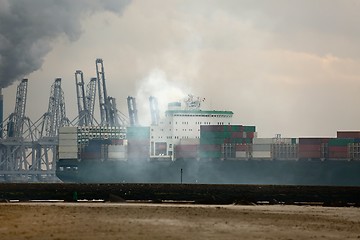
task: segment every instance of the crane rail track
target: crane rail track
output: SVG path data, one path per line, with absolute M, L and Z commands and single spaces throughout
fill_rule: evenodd
M 13 200 L 23 201 L 40 200 L 52 200 L 75 201 L 82 199 L 90 200 L 99 199 L 106 201 L 122 202 L 137 201 L 158 202 L 186 202 L 206 204 L 271 204 L 310 204 L 328 206 L 360 206 L 360 187 L 318 186 L 274 185 L 231 185 L 221 184 L 217 185 L 211 184 L 133 184 L 126 183 L 116 184 L 83 184 L 61 183 L 0 183 L 0 201 L 5 202 Z

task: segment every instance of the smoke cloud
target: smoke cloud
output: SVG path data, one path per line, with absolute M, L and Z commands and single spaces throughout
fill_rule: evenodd
M 81 20 L 88 15 L 92 14 L 99 11 L 110 11 L 116 13 L 121 14 L 125 7 L 129 4 L 130 0 L 78 0 L 74 1 L 70 0 L 34 0 L 30 1 L 24 0 L 0 0 L 0 87 L 4 88 L 10 85 L 14 82 L 37 70 L 42 66 L 45 55 L 52 49 L 52 41 L 59 36 L 66 36 L 70 41 L 74 41 L 78 39 L 82 31 L 81 24 Z
M 150 118 L 149 97 L 153 96 L 157 98 L 161 117 L 167 109 L 167 106 L 169 102 L 179 101 L 185 98 L 191 91 L 185 87 L 176 82 L 172 79 L 170 79 L 164 71 L 160 69 L 153 69 L 147 77 L 143 80 L 138 88 L 138 93 L 137 91 L 136 98 L 138 103 L 139 111 L 139 119 L 142 124 L 150 124 Z

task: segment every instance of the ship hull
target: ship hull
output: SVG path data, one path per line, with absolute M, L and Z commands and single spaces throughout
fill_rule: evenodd
M 328 160 L 323 161 L 319 160 L 300 160 L 296 161 L 266 160 L 250 160 L 246 161 L 228 160 L 222 160 L 218 159 L 206 161 L 200 161 L 193 159 L 189 159 L 173 161 L 149 161 L 145 160 L 123 161 L 77 160 L 59 160 L 57 163 L 57 175 L 63 182 L 94 183 L 182 183 L 215 184 L 264 184 L 287 185 L 316 185 L 339 186 L 360 186 L 360 161 Z

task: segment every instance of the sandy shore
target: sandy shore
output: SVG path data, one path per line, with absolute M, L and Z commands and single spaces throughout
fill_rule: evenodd
M 13 239 L 120 239 L 360 239 L 360 208 L 333 208 L 302 206 L 283 206 L 279 205 L 267 206 L 250 206 L 228 205 L 215 206 L 199 205 L 140 204 L 82 203 L 1 203 L 0 208 L 0 240 Z

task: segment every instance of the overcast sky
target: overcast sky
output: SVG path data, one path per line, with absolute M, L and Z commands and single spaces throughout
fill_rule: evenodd
M 116 97 L 120 111 L 127 114 L 126 101 L 127 96 L 136 96 L 139 107 L 140 121 L 145 122 L 149 115 L 147 97 L 154 95 L 165 101 L 175 100 L 188 93 L 207 98 L 203 108 L 234 111 L 234 123 L 256 126 L 259 137 L 272 137 L 278 133 L 288 137 L 315 136 L 335 136 L 337 130 L 360 130 L 360 111 L 357 107 L 360 102 L 360 0 L 256 0 L 158 0 L 126 1 L 119 5 L 111 1 L 105 5 L 96 1 L 0 0 L 0 18 L 7 19 L 15 14 L 11 9 L 15 3 L 27 2 L 22 8 L 29 8 L 26 12 L 39 21 L 28 21 L 27 17 L 16 21 L 27 21 L 26 31 L 19 30 L 22 39 L 19 43 L 28 43 L 21 49 L 15 40 L 10 49 L 20 49 L 21 57 L 36 53 L 38 57 L 35 65 L 26 69 L 29 80 L 27 115 L 34 121 L 47 111 L 50 87 L 56 77 L 61 77 L 66 100 L 66 108 L 69 119 L 73 119 L 77 115 L 74 70 L 81 69 L 84 73 L 86 82 L 95 75 L 95 58 L 103 58 L 109 95 Z M 13 21 L 0 24 L 0 66 L 16 71 L 25 65 L 8 64 L 3 38 L 5 29 L 12 28 Z M 3 90 L 6 116 L 14 110 L 15 93 L 18 80 Z M 44 8 L 37 5 L 47 2 Z M 43 31 L 46 27 L 54 31 Z M 38 41 L 41 34 L 46 35 Z M 22 76 L 15 75 L 20 81 Z

